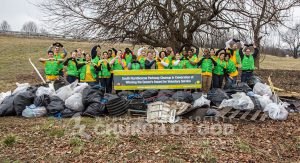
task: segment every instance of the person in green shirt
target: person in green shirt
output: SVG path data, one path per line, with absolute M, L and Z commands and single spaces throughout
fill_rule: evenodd
M 96 64 L 101 60 L 101 46 L 99 45 L 95 45 L 91 50 L 92 61 Z M 100 50 L 97 50 L 98 49 Z
M 254 53 L 251 53 L 251 51 L 249 47 L 245 47 L 244 50 L 244 52 L 240 52 L 241 59 L 242 63 L 242 68 L 241 82 L 246 82 L 246 84 L 253 75 L 253 71 L 255 70 L 255 59 L 257 56 L 259 51 L 257 47 L 254 45 L 253 44 L 254 49 Z
M 234 62 L 230 59 L 230 55 L 229 53 L 225 53 L 226 68 L 225 75 L 225 82 L 224 89 L 226 89 L 230 88 L 231 85 L 236 84 L 237 77 L 238 75 L 238 71 L 235 66 Z
M 110 82 L 111 86 L 113 86 L 113 79 L 114 71 L 123 70 L 126 68 L 126 63 L 125 59 L 122 59 L 122 50 L 118 50 L 116 56 L 117 57 L 112 58 L 110 61 L 110 67 L 112 68 Z M 120 91 L 116 91 L 117 93 Z
M 84 82 L 92 86 L 98 85 L 97 80 L 97 72 L 98 68 L 96 64 L 91 60 L 91 56 L 90 54 L 86 54 L 85 57 L 86 62 L 81 62 L 77 64 L 77 68 L 79 69 L 79 74 L 80 82 Z
M 123 53 L 122 59 L 126 59 L 125 60 L 127 64 L 132 62 L 132 60 L 133 52 L 128 48 L 126 48 L 124 54 Z
M 76 55 L 77 55 L 76 51 L 74 51 L 71 53 L 71 57 L 64 61 L 64 66 L 67 66 L 65 75 L 67 76 L 67 81 L 70 83 L 72 83 L 78 79 L 78 73 L 77 64 Z
M 169 65 L 169 69 L 172 69 L 172 65 L 173 61 L 175 61 L 176 60 L 174 52 L 172 47 L 167 47 L 166 50 L 166 54 L 168 59 L 170 63 Z
M 184 49 L 183 54 L 182 60 L 184 60 L 186 68 L 187 69 L 197 69 L 197 64 L 199 61 L 197 56 L 193 53 L 191 49 L 187 50 L 189 51 L 185 51 Z
M 215 49 L 211 48 L 210 51 L 211 58 L 213 58 L 216 62 L 218 58 L 218 54 L 217 56 L 218 52 L 219 51 L 215 52 Z M 221 50 L 222 50 L 222 49 L 221 48 Z
M 185 65 L 185 60 L 181 60 L 181 55 L 178 53 L 176 53 L 175 58 L 176 59 L 172 61 L 172 69 L 185 69 L 186 68 Z
M 59 78 L 60 64 L 64 61 L 61 59 L 56 59 L 54 56 L 54 52 L 52 51 L 48 51 L 48 59 L 40 58 L 39 61 L 43 63 L 45 66 L 45 73 L 47 82 L 52 81 L 54 81 L 58 79 Z
M 213 85 L 212 84 L 213 88 L 222 88 L 222 86 L 224 78 L 224 70 L 226 67 L 226 61 L 224 60 L 225 56 L 225 52 L 221 52 L 223 53 L 220 53 L 218 58 L 216 60 L 214 59 L 216 62 L 217 63 L 215 67 L 214 65 L 213 74 L 213 79 L 212 77 L 213 83 L 212 81 Z
M 54 48 L 53 53 L 54 51 L 54 58 L 57 60 L 64 59 L 67 55 L 68 54 L 66 50 L 62 44 L 57 42 L 55 43 L 49 47 L 48 51 L 52 51 L 53 47 Z M 59 67 L 59 76 L 64 76 L 63 67 L 64 67 L 62 62 L 61 64 L 60 62 Z M 62 52 L 61 53 L 61 48 L 64 51 Z
M 208 93 L 211 87 L 212 75 L 213 67 L 217 65 L 217 64 L 211 57 L 208 49 L 205 49 L 204 52 L 204 56 L 197 64 L 198 68 L 199 67 L 201 66 L 202 72 L 202 88 L 204 93 Z
M 112 91 L 112 86 L 110 82 L 111 74 L 110 69 L 111 71 L 111 69 L 108 58 L 108 54 L 105 50 L 105 52 L 103 52 L 103 59 L 99 60 L 97 64 L 99 72 L 98 73 L 98 77 L 100 80 L 101 85 L 105 90 L 106 93 L 111 93 Z
M 139 49 L 138 52 L 138 61 L 140 62 L 141 68 L 141 69 L 145 69 L 145 62 L 147 58 L 146 51 L 145 53 L 145 48 L 143 47 Z
M 128 70 L 138 70 L 142 69 L 141 63 L 138 61 L 136 56 L 134 55 L 132 58 L 132 62 L 128 64 Z
M 75 51 L 77 51 L 77 55 L 76 59 L 78 63 L 83 62 L 87 61 L 85 59 L 84 53 L 85 54 L 82 50 L 83 49 L 79 48 Z

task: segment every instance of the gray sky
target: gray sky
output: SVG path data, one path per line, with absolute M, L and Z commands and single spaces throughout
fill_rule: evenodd
M 0 23 L 1 21 L 6 20 L 14 31 L 19 31 L 22 27 L 23 24 L 28 21 L 33 21 L 38 24 L 39 27 L 42 26 L 41 18 L 41 12 L 37 7 L 30 3 L 33 2 L 37 2 L 42 0 L 0 0 L 1 7 L 0 12 Z

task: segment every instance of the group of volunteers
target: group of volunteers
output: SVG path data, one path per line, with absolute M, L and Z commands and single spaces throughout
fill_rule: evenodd
M 56 80 L 61 76 L 65 76 L 68 82 L 71 83 L 76 80 L 87 83 L 91 86 L 101 84 L 107 93 L 111 93 L 113 84 L 113 75 L 115 70 L 143 70 L 154 69 L 158 70 L 163 69 L 198 69 L 202 76 L 202 91 L 206 93 L 212 88 L 222 88 L 224 79 L 225 79 L 225 87 L 229 87 L 231 85 L 236 83 L 239 74 L 237 69 L 241 68 L 241 82 L 247 82 L 252 76 L 252 74 L 255 69 L 254 62 L 259 50 L 254 44 L 244 44 L 238 40 L 232 39 L 226 42 L 226 47 L 221 49 L 208 48 L 202 49 L 202 56 L 199 56 L 200 50 L 198 48 L 185 45 L 181 47 L 179 51 L 175 52 L 171 47 L 164 48 L 160 52 L 152 47 L 147 48 L 143 47 L 138 50 L 136 55 L 131 49 L 127 48 L 123 51 L 119 49 L 112 48 L 106 51 L 101 51 L 101 47 L 97 45 L 92 48 L 90 54 L 85 52 L 80 48 L 77 49 L 71 52 L 69 57 L 63 45 L 59 43 L 55 43 L 48 48 L 48 59 L 40 58 L 40 62 L 43 62 L 45 66 L 45 73 L 47 81 L 52 81 Z M 250 47 L 254 48 L 253 52 Z

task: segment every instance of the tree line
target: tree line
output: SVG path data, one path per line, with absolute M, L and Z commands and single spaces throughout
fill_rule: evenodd
M 48 31 L 44 28 L 39 28 L 37 24 L 36 23 L 32 21 L 27 21 L 29 22 L 25 22 L 20 30 L 22 32 L 30 33 L 34 34 L 37 33 L 48 34 Z M 1 22 L 0 27 L 0 31 L 10 31 L 12 30 L 10 24 L 5 20 Z

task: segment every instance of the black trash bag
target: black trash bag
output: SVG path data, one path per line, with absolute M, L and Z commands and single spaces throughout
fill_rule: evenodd
M 113 94 L 106 93 L 103 98 L 107 100 L 107 104 L 114 103 L 114 102 L 118 102 L 123 99 L 117 95 Z
M 158 91 L 156 90 L 147 90 L 141 93 L 141 95 L 145 98 L 150 98 L 158 95 Z
M 201 97 L 202 96 L 202 92 L 194 92 L 193 94 L 192 92 L 193 100 L 194 101 L 195 101 Z
M 176 92 L 175 94 L 173 94 L 172 98 L 176 101 L 190 103 L 194 102 L 193 101 L 193 97 L 191 93 L 189 92 L 181 91 Z
M 21 116 L 24 109 L 25 111 L 26 107 L 27 106 L 31 106 L 29 105 L 33 104 L 35 95 L 32 91 L 33 90 L 27 90 L 27 91 L 19 93 L 16 96 L 15 94 L 13 106 L 17 116 Z
M 121 97 L 126 98 L 130 95 L 136 94 L 134 92 L 128 91 L 121 91 L 123 92 L 119 92 L 117 95 Z
M 206 113 L 206 116 L 216 116 L 220 114 L 219 111 L 218 111 L 215 109 L 208 109 Z
M 52 96 L 50 99 L 51 101 L 46 108 L 48 115 L 53 115 L 62 111 L 65 109 L 65 104 L 63 100 L 56 96 Z
M 248 85 L 247 83 L 242 83 L 244 82 L 236 84 L 231 85 L 231 86 L 230 88 L 225 90 L 225 92 L 231 95 L 232 94 L 234 94 L 238 92 L 242 92 L 246 93 L 250 91 L 252 91 L 252 90 Z
M 15 96 L 12 95 L 8 96 L 4 99 L 0 105 L 0 117 L 7 116 L 15 116 L 16 114 L 15 110 L 14 109 L 13 102 L 14 104 L 14 97 Z
M 158 96 L 163 96 L 172 97 L 172 96 L 175 92 L 172 90 L 160 90 L 158 94 Z
M 69 83 L 68 83 L 66 79 L 62 77 L 59 77 L 59 79 L 54 81 L 53 85 L 55 90 L 55 91 L 62 87 L 71 84 Z
M 103 116 L 108 114 L 106 107 L 99 102 L 93 102 L 95 103 L 91 103 L 82 114 L 84 116 L 92 117 Z
M 219 88 L 215 89 L 213 89 L 209 91 L 207 95 L 207 99 L 211 101 L 211 105 L 212 104 L 215 106 L 219 106 L 224 99 L 229 99 L 229 97 L 224 90 L 223 90 Z
M 103 93 L 102 90 L 95 88 L 90 87 L 86 87 L 83 91 L 82 96 L 82 102 L 85 107 L 86 107 L 90 104 L 96 102 L 100 102 L 103 97 Z
M 62 111 L 61 112 L 61 117 L 64 118 L 70 118 L 76 115 L 80 116 L 82 113 L 83 112 L 77 112 L 72 110 L 68 108 L 66 108 Z
M 49 103 L 50 105 L 51 100 L 49 95 L 43 94 L 43 95 L 36 97 L 35 97 L 34 101 L 34 105 L 38 107 L 43 106 L 47 107 L 48 105 Z
M 263 81 L 259 76 L 253 75 L 252 76 L 248 81 L 247 84 L 248 82 L 249 87 L 253 89 L 254 85 L 257 83 L 263 83 Z
M 187 118 L 191 120 L 199 121 L 204 120 L 202 119 L 206 116 L 208 109 L 209 111 L 209 107 L 203 107 L 205 108 L 197 107 L 195 108 L 194 108 L 190 111 L 183 115 L 183 117 Z
M 173 101 L 175 100 L 171 97 L 167 96 L 159 96 L 159 97 L 155 99 L 155 101 L 159 101 L 164 102 L 169 101 Z

